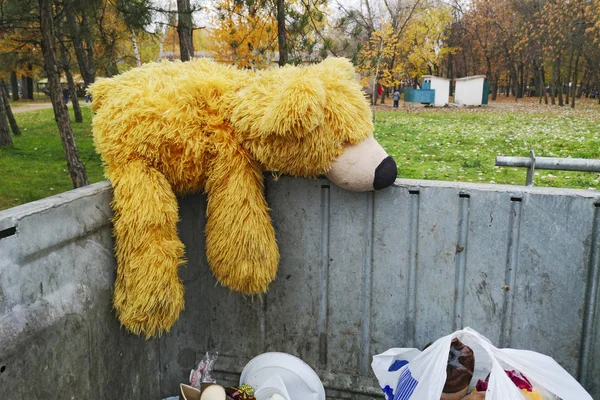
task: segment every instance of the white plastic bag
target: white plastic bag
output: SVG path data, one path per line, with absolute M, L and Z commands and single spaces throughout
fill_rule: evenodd
M 529 379 L 536 390 L 540 391 L 545 399 L 553 399 L 554 395 L 564 400 L 593 400 L 581 385 L 552 358 L 532 351 L 509 349 L 498 349 L 486 338 L 470 328 L 465 328 L 439 339 L 422 352 L 417 349 L 394 348 L 373 357 L 372 367 L 387 400 L 439 400 L 446 380 L 446 369 L 451 342 L 454 337 L 472 349 L 475 357 L 475 370 L 471 386 L 479 379 L 483 379 L 490 373 L 485 400 L 520 400 L 525 398 L 522 393 L 503 370 L 518 370 Z

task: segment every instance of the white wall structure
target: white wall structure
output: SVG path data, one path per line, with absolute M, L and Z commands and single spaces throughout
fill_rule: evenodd
M 449 101 L 450 87 L 450 83 L 449 79 L 434 76 L 430 75 L 423 75 L 423 83 L 430 82 L 430 89 L 435 89 L 435 95 L 434 106 L 442 106 L 447 105 Z
M 471 76 L 456 79 L 456 85 L 454 99 L 454 103 L 462 105 L 482 105 L 483 90 L 485 75 L 479 75 L 475 76 Z

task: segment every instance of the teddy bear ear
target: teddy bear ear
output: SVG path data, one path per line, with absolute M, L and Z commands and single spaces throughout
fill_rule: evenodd
M 323 61 L 318 65 L 323 71 L 324 76 L 328 77 L 333 75 L 337 75 L 341 73 L 345 78 L 353 80 L 356 74 L 355 69 L 350 60 L 346 58 L 334 57 L 329 57 Z
M 265 133 L 273 133 L 281 135 L 292 135 L 299 138 L 312 131 L 324 122 L 324 110 L 326 103 L 326 94 L 325 87 L 321 79 L 305 69 L 299 69 L 290 75 L 285 74 L 278 91 L 263 117 L 260 124 L 259 130 Z

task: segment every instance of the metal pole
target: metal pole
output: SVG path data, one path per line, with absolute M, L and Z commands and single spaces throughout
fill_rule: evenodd
M 563 170 L 587 172 L 600 172 L 600 160 L 565 158 L 537 157 L 532 158 L 520 157 L 513 157 L 497 156 L 495 164 L 497 166 L 522 167 L 529 168 L 534 164 L 535 169 L 558 170 Z
M 530 161 L 531 159 L 530 165 L 528 169 L 526 180 L 526 186 L 533 186 L 534 176 L 536 165 L 536 159 L 535 154 L 533 150 L 530 150 Z

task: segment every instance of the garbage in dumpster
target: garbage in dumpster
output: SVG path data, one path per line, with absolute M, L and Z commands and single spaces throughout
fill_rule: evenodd
M 470 382 L 472 378 L 474 369 L 474 357 L 472 349 L 461 342 L 455 337 L 451 342 L 446 369 L 446 380 L 443 388 L 441 400 L 460 400 L 465 396 L 468 390 Z
M 511 380 L 522 392 L 526 400 L 543 400 L 543 398 L 539 392 L 535 391 L 531 383 L 523 374 L 518 371 L 513 370 L 509 371 L 505 370 L 505 372 Z M 489 374 L 484 381 L 478 379 L 475 390 L 465 399 L 467 400 L 481 400 L 485 399 L 489 381 Z
M 250 385 L 242 384 L 238 387 L 231 387 L 226 389 L 226 394 L 227 392 L 228 399 L 237 400 L 256 400 L 254 389 Z
M 217 384 L 210 384 L 202 388 L 200 400 L 226 400 L 226 394 L 225 389 L 221 386 Z
M 326 400 L 325 391 L 322 383 L 315 371 L 301 359 L 286 353 L 271 352 L 262 354 L 252 359 L 244 368 L 241 374 L 239 386 L 223 388 L 217 384 L 213 372 L 214 365 L 218 357 L 218 352 L 207 352 L 194 370 L 190 374 L 190 385 L 180 384 L 180 398 L 174 397 L 164 400 L 290 400 Z
M 448 393 L 444 393 L 448 378 L 453 379 L 453 373 L 448 373 L 450 364 L 459 364 L 467 369 L 465 356 L 456 355 L 463 351 L 454 339 L 472 350 L 474 357 L 474 369 L 467 391 L 473 390 L 465 399 L 472 400 L 522 400 L 554 400 L 558 398 L 565 400 L 592 400 L 592 398 L 579 383 L 552 358 L 533 351 L 495 348 L 489 340 L 471 328 L 465 328 L 439 339 L 422 351 L 412 348 L 394 348 L 373 357 L 372 367 L 387 400 L 432 400 L 447 399 Z M 475 386 L 480 380 L 479 389 Z
M 190 372 L 190 386 L 200 390 L 202 389 L 202 384 L 216 383 L 213 373 L 214 365 L 218 357 L 218 352 L 208 351 L 200 361 L 195 369 Z
M 224 388 L 216 383 L 213 371 L 214 365 L 218 357 L 218 352 L 208 351 L 198 364 L 197 367 L 190 372 L 190 385 L 180 384 L 180 400 L 226 400 L 226 392 Z
M 200 400 L 201 396 L 201 394 L 200 390 L 188 385 L 184 384 L 180 384 L 180 395 L 179 399 L 182 400 Z
M 248 384 L 255 388 L 256 400 L 297 400 L 325 400 L 325 391 L 322 383 L 315 371 L 302 360 L 290 354 L 275 352 L 268 352 L 260 355 L 252 359 L 244 368 L 240 377 L 240 383 Z
M 180 397 L 174 399 L 185 400 L 226 400 L 227 398 L 225 389 L 221 386 L 217 384 L 213 383 L 208 384 L 204 385 L 202 390 L 197 389 L 191 386 L 184 384 L 180 384 Z
M 257 400 L 272 400 L 276 399 L 283 400 L 290 400 L 291 398 L 287 390 L 287 388 L 281 377 L 277 376 L 273 376 L 266 381 L 259 389 L 258 387 L 256 394 Z

